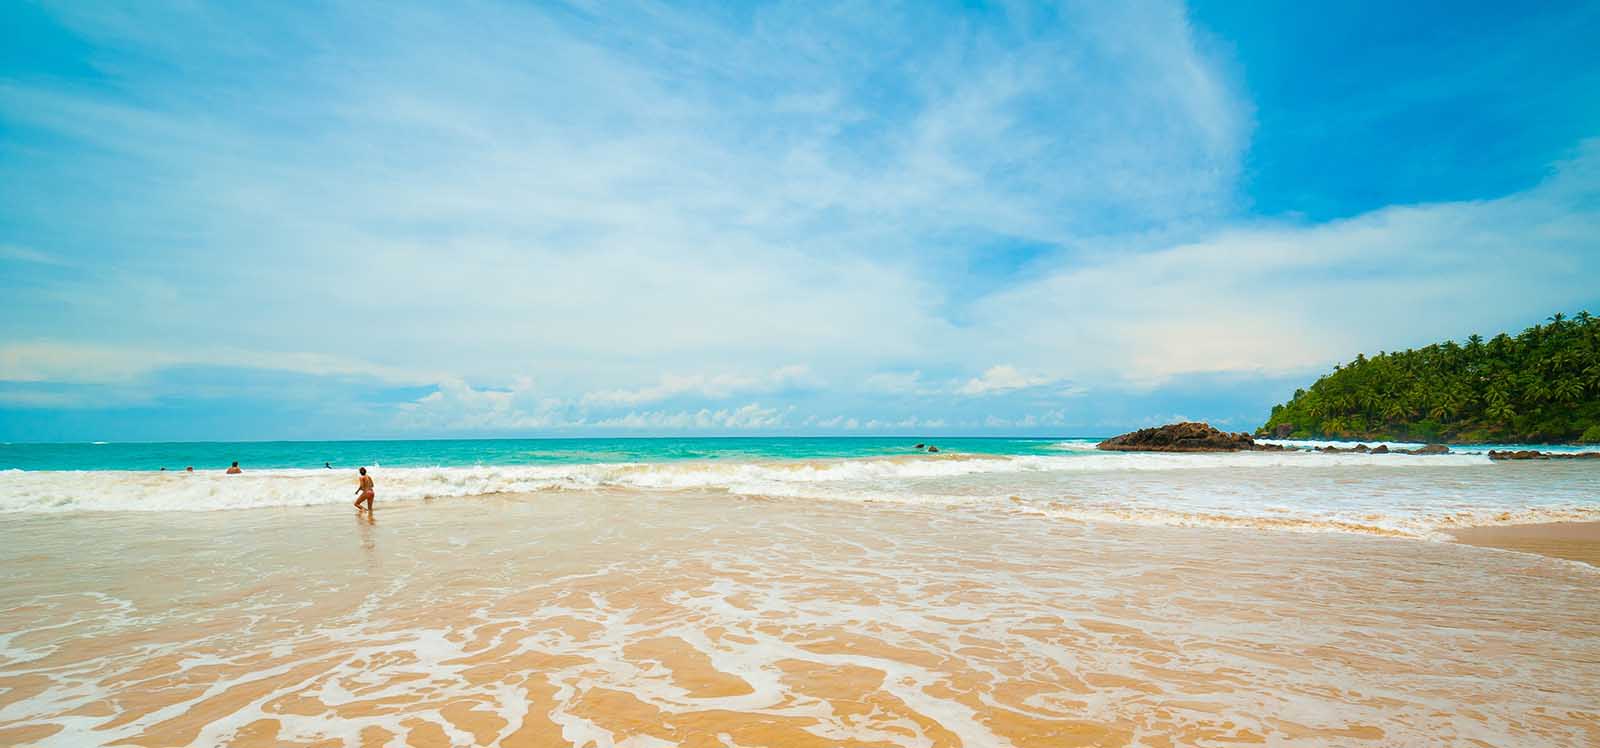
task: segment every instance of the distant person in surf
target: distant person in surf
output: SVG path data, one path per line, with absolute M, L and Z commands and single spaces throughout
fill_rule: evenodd
M 238 461 L 234 461 L 231 465 L 226 471 L 226 474 L 232 475 L 235 474 L 240 474 L 243 472 L 239 465 Z
M 371 512 L 375 495 L 374 483 L 371 477 L 367 475 L 366 467 L 362 467 L 358 470 L 360 477 L 357 491 L 358 497 L 354 503 L 359 513 L 362 509 L 362 503 L 366 504 L 366 510 Z
M 332 469 L 331 463 L 329 462 L 325 462 L 325 469 Z

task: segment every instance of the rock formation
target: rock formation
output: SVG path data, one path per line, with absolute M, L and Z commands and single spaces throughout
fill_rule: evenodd
M 1371 449 L 1364 444 L 1359 444 L 1349 448 L 1343 448 L 1332 446 L 1317 447 L 1315 451 L 1325 453 L 1335 454 L 1341 453 L 1376 454 L 1440 455 L 1450 453 L 1450 449 L 1444 445 L 1432 444 L 1411 450 L 1397 448 L 1393 449 L 1383 444 Z
M 1192 452 L 1283 451 L 1284 447 L 1278 445 L 1258 444 L 1248 434 L 1223 432 L 1205 423 L 1185 422 L 1144 429 L 1111 438 L 1099 443 L 1098 448 L 1102 450 L 1121 451 Z
M 1502 451 L 1490 450 L 1487 456 L 1492 460 L 1538 460 L 1561 459 L 1600 459 L 1600 452 L 1563 453 L 1559 452 L 1542 452 L 1534 450 L 1506 450 Z

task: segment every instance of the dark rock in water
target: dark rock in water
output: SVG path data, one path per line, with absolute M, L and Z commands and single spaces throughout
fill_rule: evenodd
M 1535 450 L 1507 450 L 1501 451 L 1491 450 L 1487 456 L 1492 460 L 1539 460 L 1562 459 L 1600 459 L 1600 452 L 1565 453 L 1557 452 L 1542 452 Z
M 935 446 L 927 446 L 927 452 L 932 453 L 936 453 L 941 452 L 939 448 Z
M 920 449 L 918 450 L 924 449 L 926 445 L 923 443 L 919 443 L 914 446 L 915 449 Z
M 1326 453 L 1394 454 L 1425 455 L 1450 454 L 1450 449 L 1443 445 L 1427 445 L 1416 450 L 1392 449 L 1383 444 L 1370 448 L 1363 444 L 1359 444 L 1354 447 L 1344 448 L 1333 446 L 1316 447 L 1315 451 Z
M 1113 451 L 1204 452 L 1264 451 L 1284 451 L 1283 446 L 1258 444 L 1248 434 L 1222 432 L 1205 423 L 1185 422 L 1144 429 L 1110 438 L 1098 444 L 1098 449 Z

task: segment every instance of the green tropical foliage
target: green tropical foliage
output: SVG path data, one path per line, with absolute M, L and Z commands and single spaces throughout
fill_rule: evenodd
M 1559 313 L 1513 337 L 1502 333 L 1489 340 L 1472 334 L 1463 345 L 1451 340 L 1414 350 L 1358 357 L 1295 393 L 1289 402 L 1276 406 L 1257 434 L 1315 438 L 1388 439 L 1425 441 L 1550 443 L 1578 441 L 1600 442 L 1600 319 L 1582 311 L 1570 318 Z

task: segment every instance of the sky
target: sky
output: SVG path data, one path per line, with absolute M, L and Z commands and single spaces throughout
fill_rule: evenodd
M 0 7 L 0 441 L 195 440 L 639 435 L 1103 435 L 1185 418 L 1243 431 L 1335 363 L 1365 354 L 1528 327 L 1555 313 L 1600 308 L 1600 3 L 1137 2 L 860 4 L 619 2 L 41 3 L 23 0 Z

